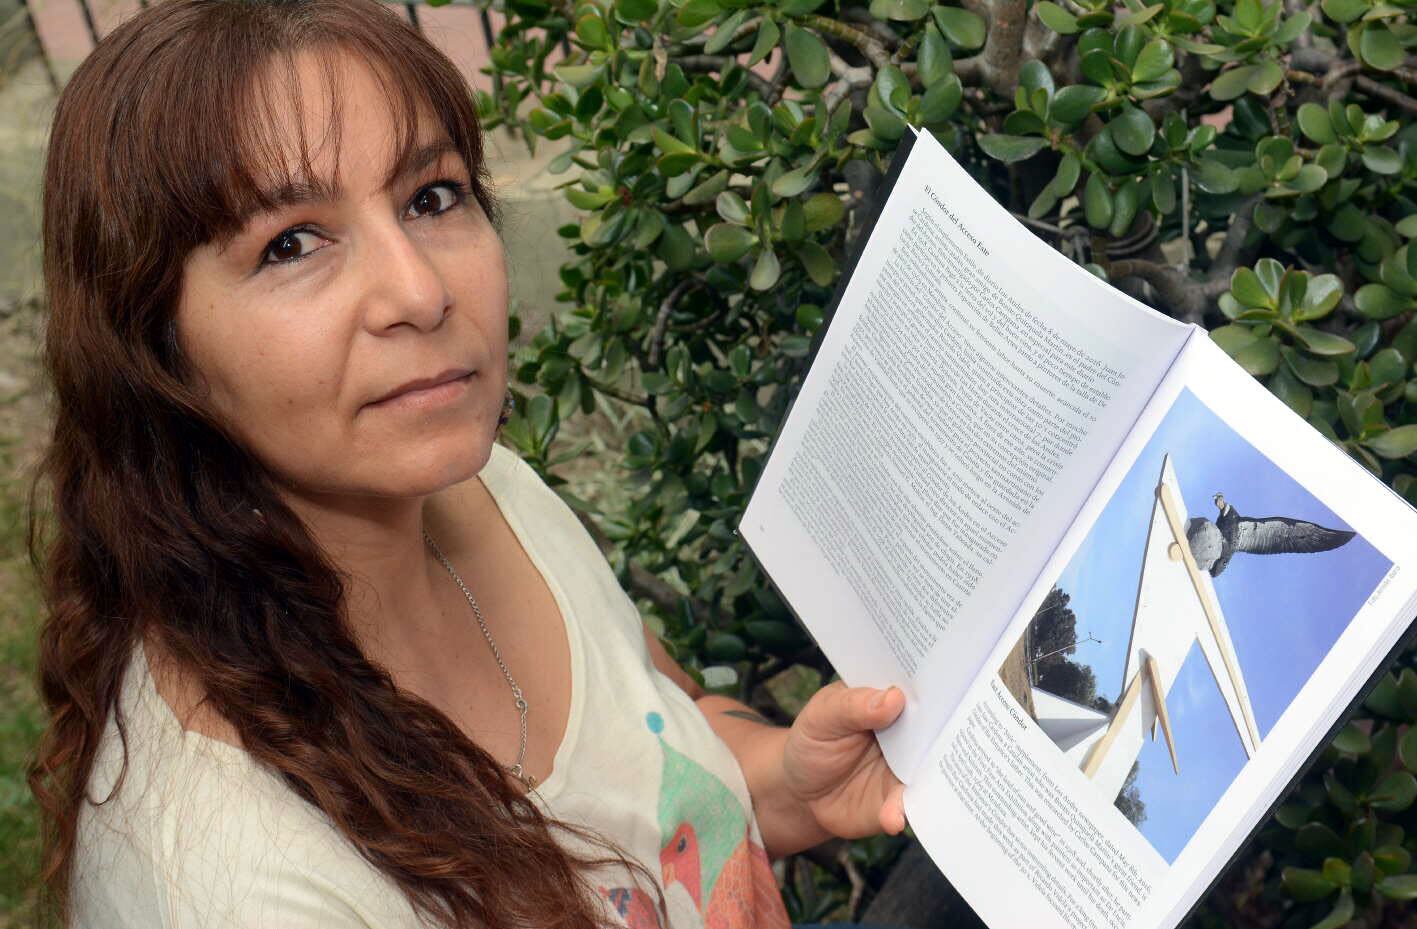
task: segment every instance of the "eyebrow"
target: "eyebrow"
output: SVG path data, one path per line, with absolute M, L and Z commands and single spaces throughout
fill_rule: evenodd
M 319 178 L 313 180 L 305 176 L 298 176 L 277 186 L 260 189 L 251 206 L 236 217 L 233 238 L 241 233 L 256 216 L 294 206 L 316 203 L 325 203 L 338 199 L 342 194 L 342 190 L 336 181 Z M 392 167 L 386 176 L 381 190 L 387 190 L 404 180 L 421 172 L 441 159 L 446 154 L 459 152 L 458 148 L 449 140 L 443 139 L 416 148 L 400 163 Z

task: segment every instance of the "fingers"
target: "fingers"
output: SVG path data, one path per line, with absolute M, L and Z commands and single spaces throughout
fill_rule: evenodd
M 880 810 L 880 825 L 883 832 L 889 835 L 895 835 L 903 831 L 906 825 L 906 819 L 903 796 L 904 792 L 904 785 L 898 782 L 889 792 Z
M 903 710 L 906 702 L 904 692 L 895 686 L 882 690 L 867 687 L 849 688 L 837 681 L 818 692 L 798 716 L 798 724 L 806 730 L 804 734 L 819 739 L 839 738 L 870 730 L 883 728 L 893 723 Z

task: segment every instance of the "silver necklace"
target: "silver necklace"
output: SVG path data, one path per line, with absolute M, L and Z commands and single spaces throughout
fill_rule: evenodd
M 508 668 L 492 636 L 477 602 L 450 562 L 425 529 L 422 536 L 435 556 L 451 576 L 469 603 L 496 662 L 511 689 L 520 718 L 520 740 L 516 763 L 506 767 L 510 774 L 520 780 L 531 790 L 536 786 L 536 779 L 524 770 L 527 735 L 527 717 L 528 705 L 519 687 Z

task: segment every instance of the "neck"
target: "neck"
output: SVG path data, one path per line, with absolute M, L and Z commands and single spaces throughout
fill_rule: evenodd
M 286 492 L 285 499 L 347 583 L 346 608 L 350 629 L 366 656 L 384 659 L 396 642 L 402 652 L 423 639 L 425 633 L 436 638 L 447 623 L 435 591 L 442 569 L 432 558 L 422 537 L 427 497 L 394 498 L 313 496 Z

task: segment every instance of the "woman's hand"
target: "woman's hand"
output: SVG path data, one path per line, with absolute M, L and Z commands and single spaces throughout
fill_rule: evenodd
M 816 693 L 798 715 L 787 736 L 783 754 L 784 782 L 792 794 L 809 810 L 823 829 L 838 837 L 853 838 L 879 833 L 897 834 L 904 828 L 903 785 L 887 766 L 873 731 L 893 723 L 907 702 L 901 689 L 849 688 L 837 681 Z

